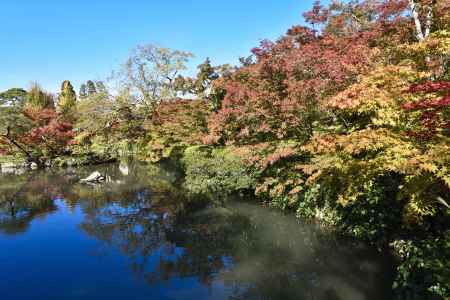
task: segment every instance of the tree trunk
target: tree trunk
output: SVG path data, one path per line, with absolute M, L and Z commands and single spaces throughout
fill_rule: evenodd
M 10 142 L 10 144 L 11 144 L 17 148 L 23 153 L 24 153 L 27 158 L 28 163 L 29 162 L 36 163 L 39 169 L 45 166 L 45 163 L 40 159 L 36 157 L 35 157 L 28 151 L 15 140 L 11 136 L 10 131 L 11 133 L 11 129 L 8 125 L 6 135 L 4 135 L 2 136 Z
M 419 41 L 423 41 L 425 38 L 422 28 L 422 25 L 420 19 L 418 10 L 418 6 L 415 0 L 409 0 L 409 3 L 414 21 L 416 29 L 416 36 Z
M 425 26 L 423 26 L 422 22 L 421 22 L 418 9 L 419 9 L 419 4 L 416 3 L 415 0 L 409 0 L 409 3 L 412 14 L 414 20 L 416 31 L 416 36 L 419 41 L 422 41 L 427 38 L 430 34 L 433 21 L 433 9 L 434 5 L 436 2 L 435 0 L 430 3 L 427 8 L 427 12 L 425 20 Z
M 425 38 L 426 38 L 430 35 L 431 31 L 432 24 L 433 18 L 433 7 L 431 4 L 428 8 L 427 17 L 426 15 L 425 33 Z M 434 5 L 434 2 L 433 3 Z

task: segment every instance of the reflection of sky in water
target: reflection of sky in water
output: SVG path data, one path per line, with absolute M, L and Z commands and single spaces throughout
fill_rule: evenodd
M 0 205 L 0 260 L 2 300 L 17 299 L 198 299 L 320 299 L 365 300 L 389 298 L 390 276 L 389 264 L 378 255 L 364 246 L 345 242 L 315 226 L 303 224 L 294 218 L 250 204 L 234 204 L 224 208 L 210 208 L 191 215 L 183 211 L 181 191 L 167 180 L 171 176 L 150 174 L 145 166 L 130 166 L 128 174 L 109 166 L 112 180 L 123 182 L 120 186 L 90 187 L 68 182 L 65 175 L 40 174 L 31 181 L 22 180 L 18 185 L 23 191 L 18 197 L 13 217 L 8 205 Z M 89 171 L 80 170 L 79 178 L 84 178 Z M 13 231 L 20 222 L 22 229 Z M 1 226 L 8 227 L 8 234 Z

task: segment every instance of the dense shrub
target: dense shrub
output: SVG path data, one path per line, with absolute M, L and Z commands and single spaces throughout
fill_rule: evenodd
M 182 162 L 186 173 L 185 186 L 191 193 L 211 195 L 220 198 L 235 192 L 247 190 L 252 188 L 254 184 L 254 180 L 248 172 L 246 167 L 241 159 L 228 149 L 214 148 L 202 146 L 196 146 L 187 148 Z
M 396 240 L 391 244 L 400 258 L 400 263 L 397 272 L 397 277 L 394 286 L 401 294 L 409 296 L 414 295 L 429 298 L 433 295 L 448 299 L 450 292 L 450 231 L 444 232 L 442 237 L 438 237 L 421 240 Z

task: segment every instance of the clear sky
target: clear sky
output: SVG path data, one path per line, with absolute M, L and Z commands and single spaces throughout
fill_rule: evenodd
M 290 25 L 302 23 L 301 14 L 312 6 L 313 0 L 174 0 L 170 1 L 146 0 L 75 0 L 69 1 L 47 0 L 0 0 L 0 91 L 13 87 L 28 87 L 31 81 L 37 81 L 47 90 L 57 92 L 62 80 L 71 80 L 77 90 L 80 83 L 89 79 L 97 80 L 105 78 L 125 60 L 130 49 L 139 44 L 155 43 L 160 46 L 192 52 L 196 57 L 191 64 L 192 70 L 208 56 L 214 64 L 230 63 L 237 64 L 239 57 L 248 55 L 250 49 L 257 45 L 264 38 L 275 39 L 285 32 Z

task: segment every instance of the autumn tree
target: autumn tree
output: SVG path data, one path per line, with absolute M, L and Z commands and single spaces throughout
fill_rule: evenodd
M 411 93 L 421 95 L 420 99 L 403 104 L 403 109 L 410 113 L 418 112 L 416 122 L 412 128 L 408 130 L 408 134 L 422 141 L 430 142 L 429 141 L 443 136 L 448 137 L 450 136 L 450 81 L 434 82 L 426 81 L 411 86 L 409 90 Z
M 118 75 L 122 85 L 127 88 L 136 95 L 137 104 L 145 108 L 147 113 L 151 113 L 154 109 L 156 105 L 165 100 L 170 99 L 176 96 L 177 92 L 174 87 L 175 81 L 182 71 L 186 70 L 186 63 L 194 56 L 190 53 L 166 48 L 161 48 L 150 44 L 143 46 L 139 46 L 132 51 L 127 61 Z
M 413 18 L 416 31 L 416 36 L 418 41 L 422 41 L 427 38 L 430 34 L 432 29 L 434 16 L 434 12 L 437 1 L 435 0 L 408 0 L 408 5 L 409 3 L 411 13 Z
M 260 47 L 253 49 L 256 60 L 255 64 L 242 68 L 231 75 L 231 79 L 223 82 L 222 90 L 226 91 L 220 109 L 210 120 L 210 129 L 213 139 L 233 142 L 246 140 L 251 142 L 290 138 L 295 136 L 306 139 L 312 135 L 314 123 L 320 114 L 319 105 L 324 98 L 335 93 L 356 81 L 358 74 L 366 72 L 370 69 L 370 64 L 375 58 L 375 53 L 367 43 L 365 37 L 355 36 L 336 36 L 328 34 L 320 37 L 311 29 L 296 26 L 289 30 L 287 34 L 275 42 L 266 41 L 262 42 Z M 340 50 L 346 48 L 345 52 Z
M 53 99 L 53 95 L 46 92 L 37 84 L 33 84 L 27 93 L 24 106 L 14 111 L 17 117 L 13 120 L 9 120 L 0 137 L 0 144 L 7 145 L 16 153 L 20 153 L 23 156 L 30 162 L 34 162 L 39 166 L 43 166 L 47 160 L 52 159 L 62 154 L 68 150 L 67 147 L 71 142 L 73 137 L 72 125 L 64 121 L 60 120 L 58 115 L 55 110 Z
M 75 126 L 77 133 L 75 138 L 76 142 L 75 151 L 78 153 L 88 153 L 92 152 L 98 154 L 105 155 L 115 154 L 124 147 L 131 146 L 138 143 L 140 139 L 144 138 L 146 134 L 143 129 L 144 118 L 140 111 L 136 109 L 135 104 L 137 101 L 132 93 L 127 89 L 119 90 L 117 94 L 112 95 L 105 88 L 105 92 L 99 92 L 86 98 L 78 103 L 77 108 L 77 120 Z
M 24 136 L 20 137 L 19 142 L 26 151 L 29 159 L 41 166 L 47 161 L 55 158 L 59 156 L 70 152 L 68 146 L 72 143 L 74 135 L 72 123 L 60 119 L 58 115 L 54 109 L 44 109 L 39 111 L 33 110 L 25 110 L 24 115 L 32 122 L 33 126 L 31 130 L 27 132 Z
M 202 139 L 207 130 L 207 124 L 206 120 L 209 114 L 208 104 L 202 99 L 189 100 L 185 99 L 178 99 L 171 101 L 166 101 L 158 105 L 151 119 L 145 122 L 144 126 L 148 133 L 149 141 L 147 144 L 148 151 L 146 153 L 146 157 L 154 162 L 170 155 L 174 149 L 195 145 L 202 144 Z
M 41 88 L 39 84 L 35 83 L 33 83 L 27 94 L 25 101 L 25 106 L 28 108 L 39 110 L 44 109 L 49 109 L 54 108 L 54 97 L 51 93 L 46 92 Z
M 249 169 L 259 176 L 256 188 L 258 195 L 278 207 L 295 209 L 301 216 L 316 217 L 340 227 L 348 233 L 381 244 L 398 244 L 392 238 L 408 231 L 410 248 L 416 251 L 401 264 L 395 286 L 428 294 L 449 295 L 448 272 L 441 270 L 445 257 L 437 245 L 448 243 L 448 226 L 450 183 L 448 151 L 450 126 L 449 111 L 449 7 L 448 1 L 368 0 L 364 1 L 333 1 L 328 7 L 317 2 L 311 11 L 304 15 L 311 27 L 293 26 L 277 41 L 264 41 L 254 51 L 255 63 L 244 64 L 227 78 L 215 80 L 213 86 L 220 104 L 208 119 L 208 134 L 204 143 L 224 145 L 238 150 L 239 156 L 244 157 Z
M 103 142 L 108 143 L 111 135 L 113 134 L 114 110 L 114 100 L 107 94 L 99 93 L 87 97 L 77 103 L 77 120 L 75 124 L 76 131 L 78 133 L 75 138 L 77 144 L 80 148 L 79 151 L 86 152 L 90 151 L 90 146 L 93 144 L 103 144 Z

